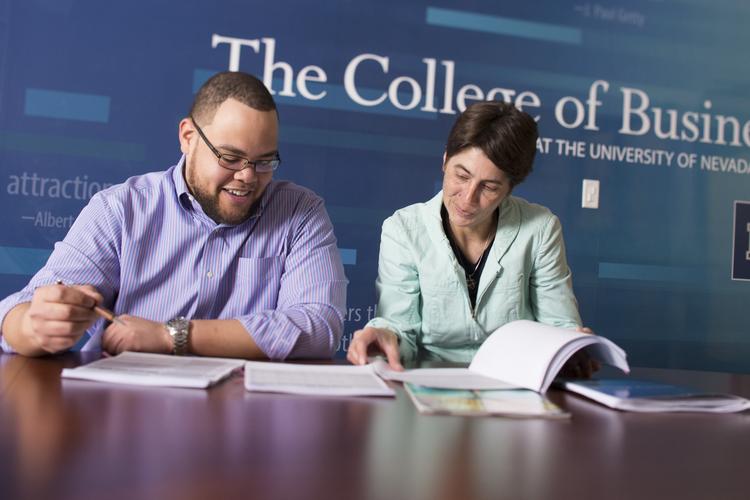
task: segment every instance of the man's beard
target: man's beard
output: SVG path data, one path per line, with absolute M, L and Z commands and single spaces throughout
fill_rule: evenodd
M 245 213 L 240 213 L 231 217 L 225 217 L 221 212 L 219 202 L 219 197 L 220 193 L 214 194 L 207 192 L 200 187 L 194 174 L 195 170 L 188 168 L 186 178 L 188 186 L 194 197 L 208 217 L 218 224 L 237 225 L 248 219 L 253 211 L 257 202 L 252 204 Z
M 193 194 L 195 199 L 201 206 L 204 212 L 213 220 L 218 224 L 237 225 L 243 222 L 249 218 L 256 204 L 251 205 L 245 213 L 239 213 L 231 217 L 227 217 L 221 214 L 218 197 L 218 195 L 213 195 L 204 191 L 199 188 L 193 188 Z

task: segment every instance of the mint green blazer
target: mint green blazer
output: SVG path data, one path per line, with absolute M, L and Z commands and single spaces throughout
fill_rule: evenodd
M 505 323 L 519 319 L 526 319 L 563 327 L 576 327 L 582 325 L 572 287 L 571 273 L 567 263 L 561 226 L 558 218 L 546 208 L 509 195 L 499 207 L 499 220 L 495 238 L 479 282 L 476 308 L 471 308 L 464 271 L 455 257 L 443 228 L 440 214 L 442 191 L 429 201 L 409 206 L 397 211 L 382 224 L 377 286 L 378 302 L 376 315 L 366 326 L 391 329 L 399 336 L 401 357 L 406 361 L 415 359 L 418 353 L 424 359 L 468 362 L 487 336 Z

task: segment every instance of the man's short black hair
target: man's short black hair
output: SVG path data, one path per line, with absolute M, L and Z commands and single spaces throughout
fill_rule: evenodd
M 538 134 L 537 124 L 531 116 L 508 103 L 495 101 L 485 101 L 472 104 L 458 117 L 449 135 L 446 147 L 446 161 L 455 155 L 467 149 L 475 147 L 481 149 L 491 162 L 505 172 L 513 186 L 520 184 L 531 171 L 536 149 Z
M 218 73 L 207 80 L 198 91 L 196 95 L 189 114 L 200 121 L 202 125 L 211 123 L 216 112 L 220 105 L 230 97 L 258 111 L 267 111 L 276 110 L 276 106 L 272 96 L 261 80 L 249 74 L 241 72 L 227 72 Z

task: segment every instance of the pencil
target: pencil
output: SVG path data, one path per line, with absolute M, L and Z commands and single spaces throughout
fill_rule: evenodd
M 96 305 L 92 308 L 97 314 L 111 322 L 116 322 L 121 324 L 125 324 L 119 320 L 113 312 L 105 308 Z M 56 284 L 60 285 L 67 286 L 62 279 L 56 280 Z

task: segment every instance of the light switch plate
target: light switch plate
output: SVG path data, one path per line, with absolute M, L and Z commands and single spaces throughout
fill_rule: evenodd
M 600 184 L 599 180 L 584 179 L 582 189 L 582 207 L 584 208 L 599 209 L 599 200 Z

